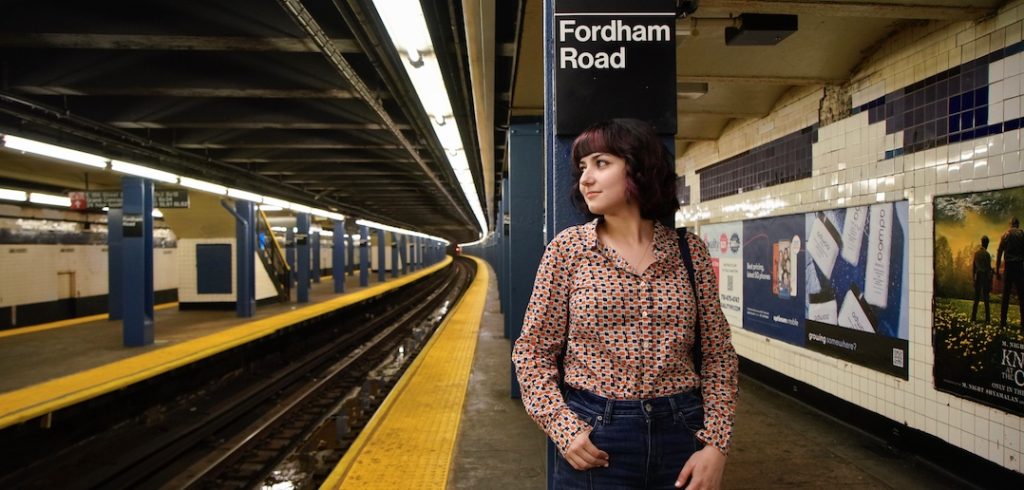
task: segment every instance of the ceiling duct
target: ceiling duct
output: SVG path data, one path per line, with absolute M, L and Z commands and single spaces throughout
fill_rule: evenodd
M 726 27 L 725 32 L 725 43 L 729 46 L 770 46 L 775 45 L 796 31 L 798 26 L 798 19 L 796 15 L 782 14 L 756 14 L 744 13 L 739 16 L 738 27 Z

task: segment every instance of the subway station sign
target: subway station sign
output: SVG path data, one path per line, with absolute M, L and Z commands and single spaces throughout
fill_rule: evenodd
M 84 192 L 70 192 L 69 197 L 71 201 L 71 209 L 100 209 L 105 207 L 112 208 L 123 208 L 123 195 L 121 191 L 86 191 Z M 184 189 L 175 189 L 173 190 L 155 190 L 153 208 L 189 208 L 189 191 Z
M 674 134 L 676 130 L 675 0 L 556 0 L 553 29 L 555 64 L 555 133 L 562 135 L 576 135 L 595 122 L 616 117 L 630 117 L 650 121 L 660 134 Z

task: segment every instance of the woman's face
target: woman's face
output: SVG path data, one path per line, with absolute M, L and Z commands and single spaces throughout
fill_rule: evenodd
M 628 206 L 627 197 L 627 165 L 624 159 L 609 153 L 598 152 L 590 154 L 582 158 L 578 163 L 581 173 L 579 184 L 579 189 L 585 200 L 591 213 L 598 215 L 614 214 L 619 209 Z

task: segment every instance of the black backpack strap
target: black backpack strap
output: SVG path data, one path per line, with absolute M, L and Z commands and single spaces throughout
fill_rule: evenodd
M 688 232 L 686 227 L 676 229 L 678 235 L 681 257 L 688 273 L 689 278 L 696 303 L 694 331 L 695 338 L 693 348 L 692 358 L 694 362 L 694 369 L 700 374 L 702 363 L 700 307 L 700 299 L 696 281 L 696 273 L 687 239 Z

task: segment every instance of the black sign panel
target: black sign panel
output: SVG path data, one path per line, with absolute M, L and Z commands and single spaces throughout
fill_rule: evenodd
M 143 214 L 129 214 L 125 213 L 122 218 L 122 236 L 126 238 L 131 237 L 142 237 L 144 229 Z
M 595 122 L 617 117 L 629 117 L 649 121 L 660 134 L 675 134 L 677 126 L 676 100 L 675 23 L 675 0 L 556 0 L 553 32 L 555 51 L 555 133 L 561 135 L 578 134 Z
M 123 207 L 123 196 L 121 191 L 88 191 L 68 193 L 72 201 L 72 209 L 100 209 L 105 207 L 118 209 Z M 189 208 L 189 191 L 184 189 L 176 189 L 174 190 L 155 190 L 154 195 L 154 208 Z

